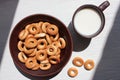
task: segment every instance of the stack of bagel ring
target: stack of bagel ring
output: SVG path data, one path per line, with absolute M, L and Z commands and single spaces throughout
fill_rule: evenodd
M 19 61 L 25 64 L 26 68 L 30 69 L 31 70 L 36 70 L 40 69 L 43 70 L 47 70 L 51 68 L 51 66 L 56 64 L 60 63 L 60 59 L 61 49 L 64 49 L 66 46 L 66 42 L 64 38 L 62 37 L 60 37 L 59 32 L 59 28 L 55 25 L 51 23 L 47 22 L 43 22 L 41 21 L 37 23 L 32 23 L 25 26 L 25 28 L 21 31 L 20 32 L 18 36 L 19 39 L 18 44 L 17 46 L 19 51 L 18 56 Z

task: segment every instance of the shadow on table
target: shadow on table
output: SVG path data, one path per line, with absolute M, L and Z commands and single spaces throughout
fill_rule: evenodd
M 94 75 L 93 80 L 120 80 L 120 6 L 119 9 L 116 15 L 115 20 L 113 26 L 109 35 L 105 46 L 103 52 L 103 54 L 99 63 L 97 67 L 96 71 Z
M 73 51 L 76 51 L 77 52 L 85 50 L 89 45 L 91 40 L 91 38 L 86 38 L 81 36 L 77 33 L 75 32 L 73 27 L 71 22 L 68 26 L 68 30 L 70 31 L 72 37 L 73 43 Z
M 0 0 L 0 64 L 1 66 L 1 62 L 4 51 L 5 46 L 7 41 L 8 35 L 10 31 L 11 26 L 15 12 L 18 2 L 18 0 Z

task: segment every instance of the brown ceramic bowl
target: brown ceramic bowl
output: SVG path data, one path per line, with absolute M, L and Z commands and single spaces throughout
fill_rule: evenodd
M 62 70 L 69 60 L 71 56 L 73 47 L 72 40 L 69 32 L 65 25 L 59 20 L 54 17 L 50 16 L 51 15 L 39 14 L 34 14 L 36 15 L 31 15 L 23 19 L 16 25 L 11 34 L 10 39 L 10 45 L 9 43 L 10 51 L 11 55 L 15 64 L 20 70 L 26 74 L 31 76 L 42 77 L 48 77 L 54 75 L 58 73 Z M 24 64 L 19 61 L 17 56 L 18 56 L 19 51 L 17 47 L 17 44 L 19 40 L 18 37 L 18 35 L 23 28 L 24 30 L 24 27 L 28 24 L 36 22 L 38 22 L 41 21 L 46 22 L 46 21 L 51 23 L 57 25 L 59 29 L 60 36 L 64 38 L 66 42 L 66 46 L 63 50 L 62 48 L 61 55 L 61 62 L 59 64 L 53 65 L 52 66 L 49 70 L 44 71 L 40 70 L 40 69 L 36 71 L 30 70 L 25 67 L 25 64 Z

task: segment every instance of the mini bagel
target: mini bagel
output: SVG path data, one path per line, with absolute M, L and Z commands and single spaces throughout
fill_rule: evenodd
M 37 60 L 41 61 L 46 59 L 47 58 L 47 54 L 45 50 L 39 50 L 38 52 L 37 50 L 36 56 Z
M 57 41 L 59 37 L 59 33 L 58 33 L 54 36 L 52 36 L 50 37 L 52 41 Z
M 32 23 L 28 29 L 31 34 L 35 34 L 39 33 L 40 27 L 39 28 L 37 23 L 33 23 L 33 25 Z
M 28 38 L 33 38 L 35 37 L 31 34 L 27 34 L 29 35 L 25 38 L 27 39 Z
M 84 67 L 86 70 L 90 70 L 94 68 L 94 61 L 90 59 L 89 58 L 86 62 L 85 60 Z
M 47 57 L 46 59 L 41 61 L 40 63 L 42 64 L 49 63 L 49 59 Z
M 25 30 L 28 30 L 30 28 L 30 24 L 29 24 L 25 26 Z
M 72 67 L 68 69 L 68 74 L 70 77 L 74 77 L 78 75 L 78 70 L 76 68 Z
M 84 63 L 83 59 L 79 57 L 75 57 L 72 62 L 75 66 L 81 67 Z
M 40 64 L 36 63 L 36 65 L 31 69 L 34 70 L 38 70 L 40 66 Z
M 17 46 L 20 51 L 24 51 L 24 47 L 23 49 L 24 46 L 24 43 L 21 41 L 19 41 Z
M 47 46 L 47 41 L 44 39 L 39 39 L 38 42 L 37 48 L 40 49 L 45 49 Z
M 36 66 L 37 62 L 35 58 L 31 57 L 32 58 L 28 58 L 25 63 L 25 66 L 29 69 L 31 69 Z
M 29 56 L 32 57 L 36 55 L 37 49 L 36 47 L 33 52 L 27 56 Z
M 56 55 L 60 55 L 61 51 L 61 49 L 59 48 L 57 48 L 57 51 L 55 55 L 58 56 Z
M 37 38 L 42 38 L 46 36 L 46 34 L 44 33 L 37 33 L 39 34 L 35 34 L 34 37 Z
M 51 68 L 51 64 L 49 63 L 43 63 L 45 64 L 40 64 L 40 69 L 43 70 L 49 70 Z
M 25 46 L 28 48 L 35 48 L 33 47 L 37 46 L 37 40 L 34 38 L 30 37 L 26 39 L 25 40 Z
M 38 24 L 38 25 L 40 28 L 39 33 L 42 33 L 42 26 L 43 22 L 41 20 Z
M 35 50 L 31 48 L 32 49 L 27 49 L 24 45 L 24 50 L 25 54 L 29 55 L 30 54 Z
M 60 58 L 56 56 L 50 56 L 49 58 L 49 62 L 52 64 L 56 64 L 60 63 Z
M 58 27 L 57 26 L 52 24 L 53 25 L 48 25 L 47 29 L 47 33 L 51 35 L 56 35 L 58 32 Z
M 50 25 L 50 23 L 46 22 L 45 21 L 42 25 L 42 27 L 41 27 L 43 32 L 46 33 L 47 33 L 46 28 L 47 30 L 48 25 Z
M 18 54 L 18 58 L 20 62 L 25 63 L 27 59 L 27 57 L 23 52 L 19 52 Z
M 49 45 L 46 50 L 48 55 L 55 55 L 57 51 L 57 47 L 53 46 L 54 45 Z
M 63 39 L 65 38 L 59 38 L 58 41 L 60 42 L 61 46 L 60 48 L 62 49 L 65 48 L 66 44 L 65 40 Z
M 52 43 L 52 45 L 58 48 L 61 48 L 61 45 L 59 41 L 56 41 Z
M 18 36 L 20 40 L 24 40 L 28 35 L 29 34 L 28 30 L 22 30 L 19 34 L 19 36 Z
M 52 44 L 52 40 L 51 40 L 49 35 L 47 33 L 46 36 L 46 40 L 50 46 L 51 42 Z

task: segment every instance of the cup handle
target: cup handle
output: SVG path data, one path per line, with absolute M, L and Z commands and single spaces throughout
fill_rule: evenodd
M 103 11 L 110 5 L 109 1 L 104 1 L 103 3 L 99 5 L 99 8 Z

